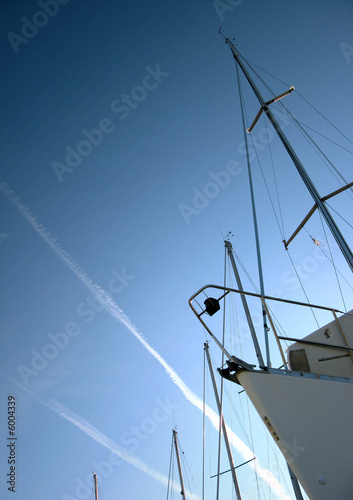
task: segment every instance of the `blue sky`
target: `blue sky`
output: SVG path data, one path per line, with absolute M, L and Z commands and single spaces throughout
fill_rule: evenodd
M 6 439 L 8 395 L 16 397 L 16 498 L 71 500 L 90 499 L 92 466 L 97 473 L 104 499 L 166 497 L 166 486 L 159 475 L 168 476 L 172 428 L 177 424 L 182 446 L 192 474 L 190 489 L 201 497 L 202 415 L 196 403 L 203 392 L 203 331 L 188 306 L 188 298 L 205 283 L 223 283 L 223 248 L 222 235 L 232 231 L 237 254 L 256 281 L 256 268 L 246 171 L 235 70 L 231 54 L 217 32 L 221 25 L 226 36 L 234 37 L 242 55 L 286 84 L 261 73 L 277 94 L 292 86 L 348 135 L 352 132 L 353 14 L 352 2 L 317 0 L 291 2 L 248 0 L 176 2 L 50 1 L 4 1 L 0 23 L 3 76 L 0 220 L 0 261 L 2 281 L 2 326 L 0 420 L 3 432 L 0 447 L 0 498 L 12 498 L 4 481 L 9 470 Z M 268 293 L 276 289 L 289 298 L 302 300 L 279 235 L 270 229 L 274 217 L 264 210 L 270 207 L 258 177 L 254 184 L 263 207 L 259 213 L 263 241 L 265 280 Z M 312 205 L 291 167 L 285 168 L 284 156 L 274 141 L 272 150 L 279 153 L 279 187 L 288 191 L 282 197 L 287 237 Z M 330 269 L 304 234 L 295 249 L 312 302 L 329 304 L 332 284 L 318 287 L 316 279 Z M 266 498 L 278 498 L 262 480 L 257 488 L 251 467 L 239 469 L 240 488 L 245 499 Z M 295 92 L 285 102 L 299 120 L 319 128 L 318 118 Z M 263 466 L 269 466 L 268 450 L 274 447 L 253 415 L 253 437 L 259 439 L 255 449 Z M 351 182 L 351 155 L 326 142 L 345 178 Z M 332 180 L 325 181 L 319 165 L 310 158 L 308 168 L 323 195 L 337 188 Z M 210 474 L 216 471 L 216 430 L 210 425 Z M 352 145 L 323 124 L 324 133 L 348 148 Z M 236 435 L 247 441 L 231 411 L 228 418 Z M 249 94 L 249 117 L 256 116 L 257 104 Z M 243 345 L 245 356 L 253 357 L 250 340 Z M 223 479 L 224 494 L 230 495 L 229 479 Z M 343 309 L 341 299 L 332 295 L 333 305 Z M 344 284 L 348 307 L 352 289 Z M 117 462 L 116 444 L 126 460 Z M 105 308 L 96 299 L 103 289 Z M 216 367 L 220 365 L 219 351 L 214 350 Z M 229 387 L 244 411 L 236 389 Z M 209 481 L 206 498 L 213 498 Z M 123 313 L 132 321 L 122 325 Z M 236 464 L 244 460 L 235 452 Z M 183 393 L 181 380 L 189 388 Z M 322 230 L 313 236 L 323 239 Z M 344 201 L 342 209 L 350 213 Z

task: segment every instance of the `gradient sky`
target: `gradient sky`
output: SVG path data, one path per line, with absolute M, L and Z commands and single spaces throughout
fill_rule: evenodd
M 224 250 L 221 233 L 233 232 L 232 245 L 256 281 L 256 269 L 239 104 L 233 58 L 217 31 L 221 25 L 226 36 L 234 37 L 241 54 L 286 84 L 261 73 L 277 94 L 292 85 L 342 131 L 351 136 L 353 100 L 353 6 L 349 0 L 298 0 L 294 2 L 249 0 L 143 2 L 26 0 L 2 3 L 1 27 L 2 81 L 2 124 L 0 220 L 1 311 L 2 329 L 0 411 L 0 498 L 12 498 L 6 484 L 8 471 L 7 406 L 9 394 L 16 397 L 16 499 L 82 500 L 91 497 L 92 469 L 97 472 L 103 499 L 166 498 L 172 428 L 176 425 L 189 469 L 190 490 L 201 498 L 202 432 L 203 352 L 204 333 L 188 305 L 188 298 L 205 283 L 222 283 Z M 259 202 L 266 208 L 259 210 L 267 291 L 279 290 L 285 297 L 302 300 L 304 296 L 295 282 L 279 233 L 269 229 L 274 217 L 265 215 L 269 205 L 263 186 L 255 180 Z M 320 259 L 306 234 L 295 247 L 312 302 L 344 308 L 339 297 L 330 295 L 332 284 L 318 286 L 317 279 L 330 267 Z M 283 156 L 279 148 L 279 178 L 287 237 L 313 205 L 291 169 L 281 168 Z M 251 466 L 238 470 L 243 499 L 280 498 L 262 479 L 257 483 Z M 254 415 L 251 428 L 259 463 L 272 469 L 278 458 L 268 458 L 273 445 Z M 318 118 L 295 92 L 284 102 L 300 121 L 319 127 Z M 319 166 L 310 160 L 308 169 L 323 195 L 337 188 L 332 180 L 325 181 Z M 346 180 L 351 181 L 352 156 L 329 145 Z M 207 453 L 207 476 L 216 472 L 216 430 L 209 422 L 210 448 Z M 240 403 L 237 387 L 228 387 L 234 394 L 234 404 L 247 423 L 245 395 Z M 249 443 L 232 411 L 227 419 L 236 435 Z M 228 171 L 227 182 L 214 193 L 210 185 L 221 171 Z M 325 134 L 352 150 L 352 145 L 323 124 Z M 253 360 L 250 338 L 243 346 L 245 358 Z M 257 103 L 249 97 L 249 120 L 257 113 Z M 222 479 L 223 494 L 231 498 L 229 478 Z M 207 482 L 206 500 L 213 498 L 214 480 Z M 286 498 L 293 497 L 287 476 L 283 482 Z M 353 290 L 344 284 L 348 309 Z M 215 364 L 220 367 L 219 352 L 214 348 Z M 235 451 L 236 465 L 245 459 Z M 210 387 L 209 405 L 215 409 Z M 323 240 L 322 228 L 314 237 Z M 116 450 L 125 458 L 117 460 Z

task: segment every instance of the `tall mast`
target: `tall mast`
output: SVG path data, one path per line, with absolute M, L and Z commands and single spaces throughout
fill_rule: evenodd
M 185 491 L 184 485 L 182 472 L 180 458 L 178 445 L 177 436 L 177 431 L 173 429 L 173 435 L 176 453 L 178 465 L 179 474 L 181 486 L 181 493 L 183 500 L 186 500 Z
M 232 43 L 228 38 L 224 37 L 236 61 L 244 74 L 256 96 L 261 106 L 260 112 L 264 111 L 272 124 L 286 150 L 305 184 L 315 203 L 326 222 L 331 232 L 343 254 L 352 272 L 353 270 L 353 254 L 351 250 L 337 226 L 331 214 L 324 203 L 304 167 L 295 152 L 272 112 L 269 107 L 270 102 L 265 101 L 250 75 L 243 63 L 240 55 Z
M 97 479 L 97 475 L 98 474 L 94 473 L 93 474 L 95 489 L 95 500 L 98 500 L 98 490 Z
M 244 104 L 241 89 L 241 85 L 239 75 L 239 69 L 236 65 L 238 85 L 240 103 L 243 126 L 244 141 L 246 146 L 246 153 L 248 172 L 249 185 L 251 198 L 253 219 L 254 230 L 256 246 L 259 281 L 261 295 L 265 296 L 264 281 L 262 267 L 262 262 L 260 246 L 260 241 L 258 227 L 256 208 L 251 169 L 251 164 L 249 152 L 247 132 L 245 126 L 246 121 L 245 116 Z M 267 362 L 267 366 L 271 367 L 269 343 L 269 330 L 267 326 L 267 314 L 263 303 L 262 306 L 263 322 L 266 354 Z

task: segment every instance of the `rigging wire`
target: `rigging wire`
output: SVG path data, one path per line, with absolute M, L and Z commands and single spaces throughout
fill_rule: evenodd
M 273 176 L 274 180 L 276 194 L 278 207 L 279 207 L 279 215 L 281 223 L 282 233 L 284 236 L 284 230 L 283 215 L 282 213 L 278 186 L 277 179 L 275 171 L 273 158 L 271 146 L 271 141 L 268 141 L 268 147 L 271 161 L 272 171 Z M 269 137 L 268 129 L 268 124 L 267 120 L 264 119 L 266 131 L 267 131 L 267 136 Z
M 230 332 L 237 332 L 237 339 L 236 337 L 233 350 L 236 354 L 236 340 L 238 340 L 240 355 L 241 359 L 244 359 L 242 347 L 242 341 L 240 337 L 240 332 L 239 321 L 238 310 L 235 297 L 232 293 L 232 307 L 229 308 L 230 319 L 229 323 L 230 325 Z M 231 272 L 231 266 L 230 259 L 228 259 L 229 274 L 228 272 L 229 277 L 230 287 L 234 289 L 234 280 L 233 276 Z M 234 338 L 230 334 L 230 342 Z M 232 348 L 232 343 L 231 346 Z
M 337 169 L 332 162 L 313 139 L 304 128 L 305 127 L 311 129 L 307 126 L 298 121 L 284 104 L 281 100 L 277 103 L 285 110 L 285 114 L 291 118 L 293 122 L 315 151 L 324 163 L 326 162 L 326 166 L 332 169 L 331 172 L 336 178 L 337 180 L 341 179 L 341 185 L 346 185 L 348 183 Z M 353 145 L 353 142 L 351 141 L 320 112 L 313 106 L 302 96 L 297 92 L 303 99 L 333 127 L 339 132 Z M 353 154 L 351 151 L 345 148 L 334 141 L 326 137 L 313 129 L 312 130 L 336 145 L 342 148 L 351 154 Z M 259 75 L 255 72 L 258 77 L 270 92 L 273 94 L 272 90 L 270 88 Z M 347 191 L 347 193 L 352 199 L 352 195 Z M 282 112 L 277 108 L 275 109 L 280 112 Z M 352 188 L 349 190 L 352 191 Z
M 191 492 L 192 490 L 190 485 L 189 474 L 195 488 L 197 489 L 197 486 L 194 478 L 186 458 L 181 442 L 180 438 L 179 436 L 178 440 L 181 458 L 183 465 L 184 476 L 186 477 L 186 482 L 188 486 L 188 490 Z
M 233 247 L 233 253 L 237 261 L 237 262 L 243 270 L 245 274 L 249 280 L 254 289 L 256 293 L 260 295 L 260 291 L 255 283 L 247 271 L 245 267 L 239 257 L 236 253 Z M 283 335 L 281 336 L 287 336 L 287 335 L 284 329 L 276 315 L 274 313 L 271 307 L 267 303 L 267 307 L 269 311 L 274 324 L 279 331 L 280 329 Z M 242 340 L 239 338 L 240 350 L 241 348 Z M 234 288 L 234 284 L 233 283 L 232 288 Z M 241 358 L 243 358 L 243 355 L 241 355 Z M 293 262 L 292 265 L 294 267 Z M 294 270 L 296 272 L 295 267 Z
M 337 169 L 309 134 L 305 131 L 303 124 L 297 120 L 283 103 L 281 100 L 277 102 L 285 111 L 288 116 L 290 116 L 294 123 L 301 132 L 306 138 L 312 146 L 322 160 L 326 159 L 327 165 L 331 166 L 332 169 L 343 182 L 347 185 L 347 182 Z M 353 142 L 344 134 L 329 120 L 306 99 L 297 91 L 295 92 L 307 103 L 323 118 L 350 143 L 353 144 Z M 245 58 L 242 57 L 245 62 L 272 95 L 275 96 L 271 89 L 261 77 L 254 69 Z M 336 143 L 330 139 L 326 138 L 345 150 L 353 155 L 353 152 Z M 262 70 L 263 71 L 282 83 L 283 84 L 288 85 L 266 71 Z M 279 110 L 276 108 L 277 112 Z
M 207 376 L 206 378 L 206 364 L 205 366 L 205 379 L 206 383 L 205 402 L 209 401 L 209 394 L 210 390 L 209 385 L 209 380 Z M 212 469 L 211 448 L 211 446 L 208 446 L 208 468 L 210 472 Z M 208 441 L 208 443 L 211 443 L 211 426 L 208 420 L 207 421 Z M 209 482 L 212 493 L 213 499 L 215 499 L 215 494 L 214 485 L 212 481 Z M 206 358 L 206 352 L 205 354 L 205 360 Z
M 269 436 L 266 432 L 266 436 L 268 443 L 270 449 L 275 458 L 277 466 L 277 470 L 278 478 L 279 482 L 284 483 L 286 487 L 288 492 L 292 490 L 291 489 L 288 485 L 288 475 L 284 473 L 282 468 L 278 457 L 282 458 L 282 455 L 279 455 L 279 450 L 277 446 Z
M 348 183 L 329 159 L 308 133 L 304 130 L 302 126 L 284 105 L 282 102 L 281 105 L 291 117 L 294 123 L 301 132 L 309 142 L 319 156 L 321 155 L 321 158 L 324 163 L 327 162 L 326 165 L 331 166 L 333 174 L 339 182 L 343 180 L 343 185 L 348 184 Z M 337 284 L 341 298 L 346 312 L 347 310 L 340 282 L 338 275 L 338 271 L 336 266 L 334 262 L 330 246 L 328 244 L 331 259 L 327 259 L 331 262 L 335 273 L 336 279 Z M 352 225 L 339 213 L 330 205 L 326 202 L 327 206 L 339 216 L 348 226 L 352 228 Z M 320 218 L 322 227 L 324 232 L 327 243 L 328 241 L 326 233 L 325 226 L 323 222 L 321 214 L 320 213 Z M 352 195 L 349 191 L 353 191 L 351 187 L 347 193 L 352 199 Z M 305 230 L 307 231 L 305 227 L 304 225 Z
M 298 123 L 303 127 L 310 130 L 323 138 L 329 142 L 330 142 L 339 148 L 352 155 L 353 155 L 353 151 L 350 150 L 346 148 L 332 139 L 323 134 L 317 130 L 302 122 L 298 120 L 297 119 L 297 123 Z M 277 111 L 281 112 L 280 110 Z
M 225 384 L 224 391 L 231 408 L 235 415 L 244 434 L 246 442 L 247 442 L 249 447 L 252 451 L 255 457 L 253 442 L 254 443 L 252 435 L 250 437 L 240 416 L 235 406 L 235 402 L 229 393 L 227 386 Z M 264 487 L 261 481 L 259 481 L 258 474 L 255 467 L 254 472 L 256 480 L 256 485 L 258 494 L 258 498 L 262 498 L 264 493 Z M 247 398 L 247 416 L 249 423 L 248 425 L 251 431 L 252 428 L 252 424 L 248 398 Z M 245 396 L 241 396 L 239 399 L 240 408 L 243 415 L 243 419 L 245 422 L 243 405 L 241 399 Z M 210 351 L 212 361 L 212 365 L 215 367 L 216 363 L 212 352 Z M 231 316 L 230 312 L 233 308 L 228 308 L 229 312 L 227 313 Z M 232 279 L 232 275 L 233 274 L 229 273 L 230 277 L 229 279 Z M 283 475 L 282 469 L 280 469 L 280 473 Z M 275 459 L 278 461 L 278 458 Z M 287 489 L 288 487 L 286 483 Z
M 251 418 L 250 414 L 249 401 L 248 397 L 246 395 L 247 411 L 248 423 L 250 431 L 250 437 L 247 432 L 239 417 L 239 415 L 234 406 L 234 403 L 230 397 L 229 399 L 229 394 L 225 385 L 225 392 L 228 397 L 228 399 L 242 429 L 244 433 L 245 438 L 248 443 L 249 447 L 252 451 L 252 452 L 255 457 L 254 446 L 254 442 L 253 438 Z M 260 488 L 263 488 L 262 481 L 260 484 L 256 463 L 255 461 L 253 470 L 255 475 L 258 498 L 261 498 L 260 492 Z M 211 357 L 211 361 L 214 366 L 215 363 L 211 352 L 210 351 Z M 241 413 L 245 414 L 244 413 L 243 408 Z M 242 400 L 239 398 L 240 402 Z M 230 275 L 231 277 L 231 272 Z
M 271 89 L 255 70 L 253 68 L 255 67 L 261 71 L 267 74 L 282 84 L 289 87 L 289 84 L 279 79 L 279 78 L 267 71 L 255 64 L 247 60 L 242 56 L 241 56 L 244 61 L 260 80 L 273 95 L 274 95 Z M 316 112 L 331 126 L 351 144 L 353 145 L 353 141 L 350 139 L 337 127 L 322 113 L 296 89 L 296 94 L 302 99 Z M 353 154 L 351 151 L 347 150 L 349 152 Z
M 345 281 L 346 285 L 352 290 L 353 290 L 353 286 L 351 285 L 339 269 L 335 265 L 333 259 L 328 256 L 323 250 L 320 244 L 319 246 L 320 250 L 323 255 L 337 272 L 342 280 Z M 326 242 L 330 252 L 330 255 L 332 255 L 330 248 L 329 242 L 327 236 L 326 237 L 325 226 L 322 220 L 321 221 L 322 227 L 325 234 L 325 236 Z M 304 226 L 303 228 L 311 239 L 313 240 L 312 236 L 309 233 L 306 227 Z
M 220 484 L 220 477 L 221 469 L 220 471 L 221 461 L 222 435 L 223 406 L 223 389 L 224 383 L 223 378 L 221 378 L 220 401 L 220 407 L 219 414 L 220 412 L 219 425 L 218 453 L 217 482 L 217 499 L 219 498 Z M 224 299 L 223 316 L 223 320 L 222 343 L 224 347 L 225 341 L 225 327 L 226 301 L 226 297 Z M 224 263 L 224 275 L 223 286 L 226 287 L 227 265 L 227 250 L 225 246 Z M 223 367 L 224 361 L 224 353 L 222 350 L 222 361 L 221 363 Z
M 249 399 L 247 395 L 246 393 L 246 400 L 248 419 L 249 423 L 251 448 L 255 456 L 255 450 L 253 436 L 252 426 L 250 414 L 249 403 Z M 255 459 L 254 464 L 254 470 L 258 495 L 259 499 L 260 497 L 260 490 L 259 477 L 257 469 L 257 464 Z
M 251 450 L 254 458 L 256 458 L 254 447 L 254 443 L 252 435 L 251 414 L 250 416 L 249 400 L 246 394 L 247 408 L 247 413 L 248 423 L 250 430 L 250 437 L 244 424 L 241 420 L 238 412 L 235 407 L 233 399 L 231 398 L 228 390 L 226 386 L 224 390 L 232 410 L 236 416 L 239 424 L 244 434 L 246 442 L 247 442 L 248 446 Z M 260 484 L 256 465 L 256 461 L 254 461 L 254 471 L 258 493 L 258 498 L 261 498 L 260 493 L 260 487 L 263 488 L 262 481 Z M 213 354 L 210 351 L 211 362 L 214 368 L 216 364 Z M 240 403 L 242 398 L 239 398 Z M 242 413 L 244 414 L 243 408 Z
M 353 145 L 353 141 L 351 140 L 339 129 L 326 117 L 317 109 L 301 94 L 298 92 L 296 93 L 310 106 L 323 118 L 341 135 L 351 144 Z
M 241 418 L 237 409 L 235 405 L 235 400 L 231 396 L 227 387 L 225 384 L 224 390 L 226 398 L 230 405 L 231 413 L 233 416 L 233 412 L 237 419 L 240 427 L 245 437 L 245 440 L 255 456 L 253 445 L 250 438 L 243 421 L 245 421 L 243 408 L 242 401 L 243 396 L 239 397 L 239 403 L 243 418 Z M 274 454 L 277 466 L 277 474 L 278 478 L 283 478 L 283 483 L 289 491 L 287 482 L 283 471 L 281 466 L 278 461 L 278 456 Z M 258 485 L 258 498 L 261 498 L 261 492 L 264 494 L 262 481 Z M 251 418 L 248 400 L 247 401 L 247 415 L 249 422 L 249 426 L 251 429 Z M 212 352 L 210 351 L 213 367 L 217 364 L 215 360 Z M 273 498 L 272 492 L 270 492 L 270 498 Z M 231 325 L 229 325 L 229 329 L 233 331 Z M 232 317 L 230 311 L 228 316 Z M 232 277 L 230 272 L 230 281 Z M 254 470 L 255 475 L 258 473 Z M 227 308 L 231 310 L 233 308 Z M 266 438 L 267 436 L 267 430 L 266 432 Z M 248 397 L 245 395 L 246 399 Z
M 294 116 L 284 104 L 280 102 L 280 104 L 286 112 L 285 114 L 291 118 L 294 124 L 310 145 L 329 170 L 331 170 L 332 174 L 340 184 L 342 186 L 347 185 L 348 182 L 334 165 L 333 163 L 313 139 L 304 128 L 303 126 Z M 352 198 L 351 194 L 347 189 L 347 194 Z M 352 191 L 352 188 L 349 189 Z
M 328 247 L 330 255 L 330 257 L 333 267 L 337 283 L 341 297 L 344 307 L 346 313 L 347 309 L 344 298 L 340 282 L 337 272 L 337 268 L 334 262 L 334 261 L 330 244 L 329 244 L 326 232 L 325 226 L 323 223 L 322 217 L 320 213 L 319 212 L 321 222 L 325 237 Z
M 245 426 L 243 422 L 242 422 L 238 412 L 234 405 L 234 403 L 232 399 L 228 389 L 226 385 L 225 386 L 224 390 L 227 397 L 227 399 L 237 419 L 243 433 L 244 433 L 245 439 L 250 449 L 253 451 L 251 448 L 251 442 Z M 211 351 L 209 351 L 210 353 L 211 361 L 215 372 L 216 372 L 215 368 L 217 364 Z
M 256 157 L 264 183 L 269 199 L 277 224 L 278 227 L 281 235 L 282 240 L 286 238 L 285 237 L 283 225 L 283 218 L 281 214 L 280 218 L 282 221 L 282 226 L 281 224 L 271 195 L 270 190 L 260 159 L 251 134 L 250 133 L 250 138 Z
M 287 250 L 289 259 L 292 265 L 293 269 L 295 273 L 301 288 L 303 292 L 308 304 L 310 304 L 310 302 L 308 296 L 298 273 L 291 256 L 291 255 L 288 248 Z M 312 307 L 310 307 L 310 309 L 314 318 L 318 328 L 319 328 L 319 324 L 314 311 Z
M 343 220 L 352 230 L 353 228 L 353 226 L 339 213 L 331 206 L 333 205 L 331 205 L 326 202 L 326 203 L 332 211 L 334 211 L 339 218 L 340 216 L 341 220 Z
M 277 224 L 278 228 L 283 240 L 285 237 L 284 229 L 283 218 L 280 201 L 278 195 L 279 212 L 280 216 L 278 216 L 272 197 L 266 177 L 256 148 L 251 133 L 250 135 L 253 147 L 262 176 L 266 189 L 272 208 Z M 307 296 L 302 283 L 294 266 L 292 259 L 290 257 L 291 264 L 297 276 L 308 302 L 309 303 Z M 246 115 L 245 103 L 244 103 L 241 91 L 241 87 L 239 85 L 239 92 L 241 95 L 241 102 L 245 109 L 244 114 L 246 118 L 246 122 L 248 122 Z M 272 91 L 265 82 L 263 82 L 270 92 L 274 95 Z M 314 311 L 312 310 L 316 323 L 317 323 Z M 274 173 L 274 175 L 276 185 L 276 177 Z M 254 288 L 257 289 L 257 287 L 253 284 Z M 262 82 L 263 80 L 257 75 Z M 238 74 L 238 82 L 240 80 Z M 245 126 L 245 119 L 244 124 Z
M 330 160 L 304 128 L 302 124 L 297 120 L 281 101 L 279 101 L 280 106 L 285 110 L 287 116 L 290 116 L 296 126 L 312 147 L 321 159 L 331 170 L 336 179 L 343 181 L 345 185 L 347 182 Z M 277 224 L 282 234 L 284 234 L 283 221 L 281 230 L 279 222 L 272 199 L 257 152 L 253 144 L 254 149 L 266 187 L 277 222 Z M 273 96 L 273 92 L 256 71 L 251 67 L 247 61 L 243 58 L 245 62 L 249 65 L 252 70 Z M 297 270 L 295 268 L 290 254 L 288 253 L 289 258 L 294 269 L 302 289 L 308 301 L 308 298 L 298 274 Z M 341 286 L 337 274 L 337 269 L 335 265 L 334 267 L 336 278 L 343 303 L 344 301 Z M 340 132 L 337 128 L 318 111 L 315 107 L 311 105 L 316 112 L 317 112 L 330 123 L 330 125 Z M 338 215 L 349 225 L 350 225 L 339 213 Z M 315 318 L 316 323 L 318 323 L 314 312 L 312 309 L 312 313 Z M 344 134 L 340 134 L 344 137 L 353 144 Z M 270 150 L 271 159 L 272 161 L 272 155 Z M 351 196 L 349 192 L 346 193 Z M 303 99 L 308 102 L 304 97 Z
M 253 224 L 255 235 L 258 273 L 261 295 L 265 295 L 264 279 L 262 267 L 262 260 L 261 256 L 259 232 L 258 227 L 256 207 L 254 193 L 251 168 L 251 165 L 249 153 L 249 147 L 246 129 L 245 130 L 246 124 L 245 105 L 242 90 L 238 65 L 237 63 L 236 68 L 239 95 L 240 99 L 242 120 L 244 129 L 244 137 L 246 149 L 247 166 L 252 208 Z M 271 366 L 267 324 L 267 315 L 265 305 L 262 303 L 262 310 L 266 357 L 267 366 Z M 260 354 L 260 359 L 262 359 L 261 352 Z

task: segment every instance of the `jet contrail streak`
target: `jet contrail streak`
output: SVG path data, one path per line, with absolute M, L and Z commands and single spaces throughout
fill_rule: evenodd
M 98 285 L 93 282 L 68 252 L 64 250 L 58 241 L 47 230 L 21 201 L 7 183 L 0 181 L 0 190 L 4 195 L 17 209 L 32 227 L 50 247 L 54 252 L 75 275 L 91 292 L 105 309 L 109 312 L 131 332 L 144 347 L 164 368 L 168 375 L 174 383 L 181 391 L 188 401 L 203 412 L 203 401 L 189 388 L 172 368 L 154 348 L 148 343 L 129 318 L 116 303 L 108 293 Z M 283 487 L 268 469 L 266 469 L 257 461 L 256 465 L 254 461 L 249 463 L 256 470 L 259 475 L 281 499 L 288 500 L 292 500 L 289 496 L 285 494 Z M 243 441 L 233 432 L 229 429 L 229 439 L 232 444 L 246 461 L 253 457 L 253 453 Z M 210 407 L 206 406 L 206 414 L 214 427 L 218 430 L 219 426 L 219 417 Z
M 62 418 L 74 425 L 99 444 L 108 449 L 113 453 L 121 458 L 126 462 L 138 469 L 159 482 L 164 486 L 168 486 L 168 483 L 175 491 L 180 492 L 180 485 L 173 480 L 169 481 L 167 477 L 144 463 L 135 455 L 116 443 L 97 429 L 84 419 L 57 401 L 53 399 L 46 401 L 41 400 L 37 395 L 21 384 L 16 380 L 4 373 L 4 375 L 21 388 L 39 401 L 43 405 Z M 188 497 L 194 500 L 201 500 L 199 496 L 190 492 L 187 489 Z
M 46 402 L 41 401 L 44 405 L 64 419 L 70 422 L 95 441 L 123 459 L 125 461 L 159 482 L 163 485 L 167 487 L 169 482 L 167 477 L 147 465 L 134 455 L 116 443 L 93 426 L 84 419 L 67 408 L 56 400 L 50 400 Z M 181 485 L 172 480 L 170 484 L 176 492 L 180 492 L 180 486 Z M 189 498 L 196 500 L 201 500 L 200 497 L 187 490 L 186 492 Z

